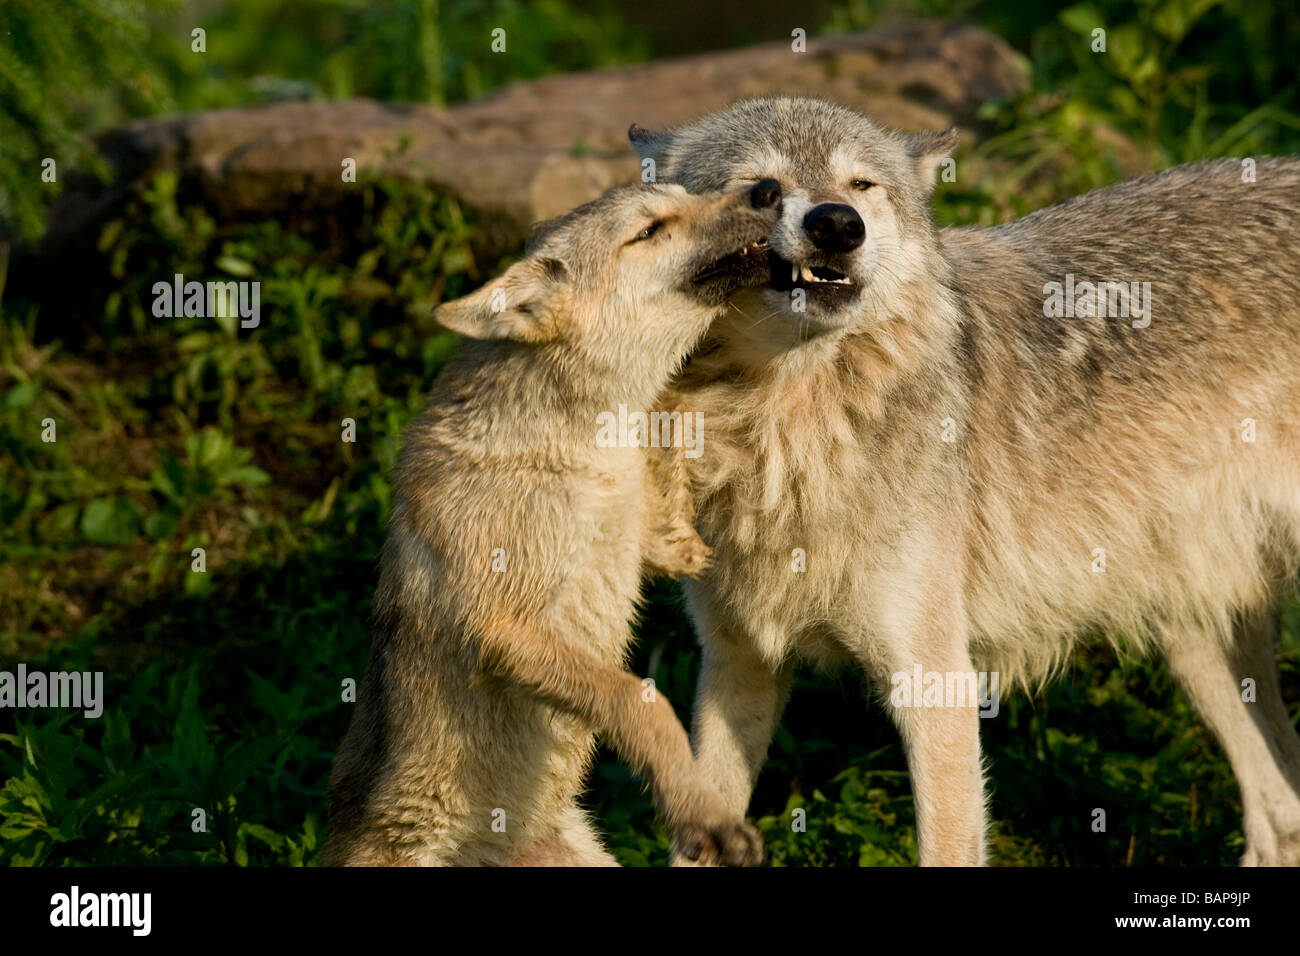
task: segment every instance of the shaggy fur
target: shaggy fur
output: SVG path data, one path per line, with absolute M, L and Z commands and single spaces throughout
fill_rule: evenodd
M 730 812 L 699 769 L 671 705 L 624 668 L 644 562 L 677 574 L 695 573 L 707 562 L 707 551 L 689 526 L 689 494 L 649 477 L 643 447 L 598 447 L 597 416 L 620 405 L 647 410 L 736 287 L 743 270 L 734 254 L 765 236 L 775 220 L 775 191 L 760 209 L 748 190 L 697 198 L 676 185 L 620 189 L 539 231 L 530 255 L 479 291 L 437 311 L 442 324 L 482 341 L 467 343 L 440 375 L 427 410 L 408 428 L 395 480 L 396 502 L 383 555 L 371 656 L 352 723 L 332 769 L 330 838 L 321 857 L 326 864 L 559 865 L 614 863 L 576 803 L 598 731 L 653 787 L 656 804 L 680 854 L 710 862 L 754 864 L 761 859 L 761 841 L 740 813 Z M 724 257 L 736 267 L 699 278 L 709 264 Z
M 848 294 L 812 284 L 801 312 L 793 290 L 755 289 L 738 295 L 683 374 L 673 400 L 702 413 L 710 431 L 702 457 L 689 462 L 700 534 L 715 552 L 712 570 L 687 587 L 704 654 L 694 729 L 696 754 L 736 815 L 744 811 L 798 659 L 858 665 L 885 692 L 897 673 L 996 671 L 1007 682 L 1035 685 L 1053 674 L 1079 639 L 1117 632 L 1161 653 L 1226 750 L 1242 790 L 1247 864 L 1300 863 L 1300 746 L 1278 690 L 1270 610 L 1300 559 L 1300 160 L 1259 159 L 1253 183 L 1234 159 L 1187 165 L 1085 195 L 997 228 L 936 230 L 928 206 L 936 168 L 955 143 L 955 134 L 895 135 L 849 110 L 820 101 L 779 98 L 750 101 L 666 134 L 630 130 L 637 152 L 654 160 L 658 177 L 697 192 L 775 176 L 785 197 L 771 246 L 784 262 L 830 266 L 853 281 Z M 985 812 L 977 713 L 973 707 L 904 708 L 885 700 L 907 750 L 915 797 L 922 865 L 983 863 Z M 1079 281 L 1150 282 L 1149 317 L 1048 317 L 1048 288 L 1072 275 Z M 812 243 L 804 216 L 824 201 L 853 206 L 866 226 L 866 241 L 849 253 L 825 254 Z M 1247 678 L 1257 685 L 1257 701 L 1242 701 Z

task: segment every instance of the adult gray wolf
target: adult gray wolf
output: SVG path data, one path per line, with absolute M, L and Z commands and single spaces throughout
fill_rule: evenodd
M 713 567 L 686 591 L 704 651 L 693 732 L 697 756 L 735 815 L 744 811 L 798 659 L 858 665 L 880 690 L 905 746 L 913 786 L 922 865 L 984 862 L 985 807 L 977 705 L 969 699 L 933 706 L 895 696 L 900 675 L 937 674 L 942 682 L 986 672 L 1029 686 L 1045 680 L 1084 636 L 1121 633 L 1160 654 L 1225 748 L 1242 790 L 1247 865 L 1300 863 L 1300 745 L 1278 690 L 1271 609 L 1300 560 L 1300 159 L 1258 159 L 1253 180 L 1236 159 L 1190 164 L 1084 195 L 999 227 L 936 229 L 929 204 L 936 168 L 952 152 L 956 132 L 898 135 L 843 107 L 812 99 L 772 98 L 743 102 L 685 127 L 655 134 L 633 125 L 628 136 L 661 180 L 704 191 L 775 177 L 785 199 L 772 236 L 770 283 L 738 294 L 683 373 L 675 398 L 711 422 L 707 453 L 687 463 L 697 506 L 696 528 L 714 551 Z
M 332 771 L 330 837 L 321 855 L 326 865 L 597 865 L 613 863 L 577 802 L 598 731 L 653 786 L 656 805 L 679 854 L 709 862 L 752 865 L 762 859 L 761 839 L 741 814 L 731 814 L 695 762 L 686 733 L 666 700 L 624 668 L 643 567 L 647 562 L 677 574 L 694 573 L 707 563 L 707 550 L 689 527 L 689 497 L 651 473 L 644 441 L 600 442 L 598 422 L 616 408 L 647 409 L 745 277 L 767 275 L 765 237 L 774 223 L 781 196 L 772 182 L 701 198 L 673 185 L 618 189 L 537 231 L 526 257 L 479 291 L 437 309 L 439 322 L 472 338 L 440 374 L 426 411 L 408 427 L 395 479 L 395 507 L 381 561 L 372 650 L 353 719 Z

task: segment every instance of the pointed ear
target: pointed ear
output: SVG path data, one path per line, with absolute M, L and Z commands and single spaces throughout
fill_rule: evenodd
M 434 319 L 447 328 L 471 338 L 482 339 L 510 339 L 523 342 L 539 343 L 551 340 L 558 334 L 557 321 L 567 300 L 568 270 L 561 261 L 553 258 L 528 257 L 513 265 L 503 274 L 468 296 L 439 306 L 434 311 Z
M 951 127 L 942 132 L 921 132 L 904 136 L 906 150 L 913 162 L 920 183 L 927 190 L 933 189 L 935 181 L 935 173 L 940 164 L 951 155 L 961 137 L 957 127 Z
M 663 163 L 672 136 L 666 132 L 653 132 L 633 123 L 628 129 L 628 139 L 635 150 L 642 160 L 651 159 L 657 167 Z

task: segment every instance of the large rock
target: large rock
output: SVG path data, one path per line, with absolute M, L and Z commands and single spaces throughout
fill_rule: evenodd
M 504 228 L 494 230 L 505 243 L 517 240 L 530 222 L 556 215 L 616 184 L 634 181 L 640 170 L 625 135 L 631 121 L 652 128 L 680 123 L 744 97 L 776 93 L 822 95 L 855 107 L 896 128 L 918 129 L 970 123 L 982 102 L 1023 90 L 1027 80 L 1013 51 L 997 38 L 977 27 L 927 20 L 864 33 L 809 40 L 806 53 L 793 52 L 789 43 L 775 43 L 618 69 L 563 75 L 514 84 L 478 101 L 447 109 L 359 100 L 340 102 L 291 102 L 138 121 L 100 136 L 99 144 L 118 172 L 111 188 L 71 189 L 52 215 L 49 241 L 56 246 L 112 211 L 131 189 L 160 169 L 176 169 L 221 219 L 330 205 L 356 187 L 342 182 L 341 163 L 355 158 L 359 169 L 413 178 L 451 192 Z

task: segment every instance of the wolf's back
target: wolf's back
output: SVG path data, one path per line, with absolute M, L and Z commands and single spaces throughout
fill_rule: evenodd
M 1282 360 L 1300 369 L 1300 188 L 1300 158 L 1265 158 L 1255 162 L 1255 182 L 1244 182 L 1241 161 L 1222 160 L 1185 165 L 1086 194 L 993 229 L 943 229 L 940 237 L 951 271 L 950 282 L 962 303 L 973 347 L 1008 348 L 1019 355 L 977 355 L 976 360 L 1020 361 L 1028 372 L 1077 371 L 1076 379 L 1095 388 L 1107 377 L 1161 387 L 1192 374 L 1222 373 L 1257 362 L 1271 368 Z M 1059 376 L 1047 384 L 1052 391 L 1069 387 Z M 1089 293 L 1102 284 L 1102 295 Z
M 1185 166 L 1091 193 L 993 229 L 944 230 L 941 234 L 949 284 L 961 308 L 960 352 L 955 363 L 967 401 L 960 418 L 971 440 L 966 448 L 978 531 L 973 547 L 982 571 L 975 617 L 991 633 L 1018 617 L 993 597 L 1001 581 L 1016 580 L 1022 630 L 1060 633 L 1083 619 L 1138 633 L 1150 613 L 1202 618 L 1259 603 L 1300 563 L 1300 273 L 1300 159 L 1262 159 L 1256 165 L 1256 183 L 1242 182 L 1242 163 L 1230 160 Z M 1090 558 L 1100 548 L 1124 569 L 1121 574 L 1090 573 Z M 1092 294 L 1100 283 L 1134 292 L 1129 301 Z M 1040 661 L 1020 668 L 1041 673 Z

